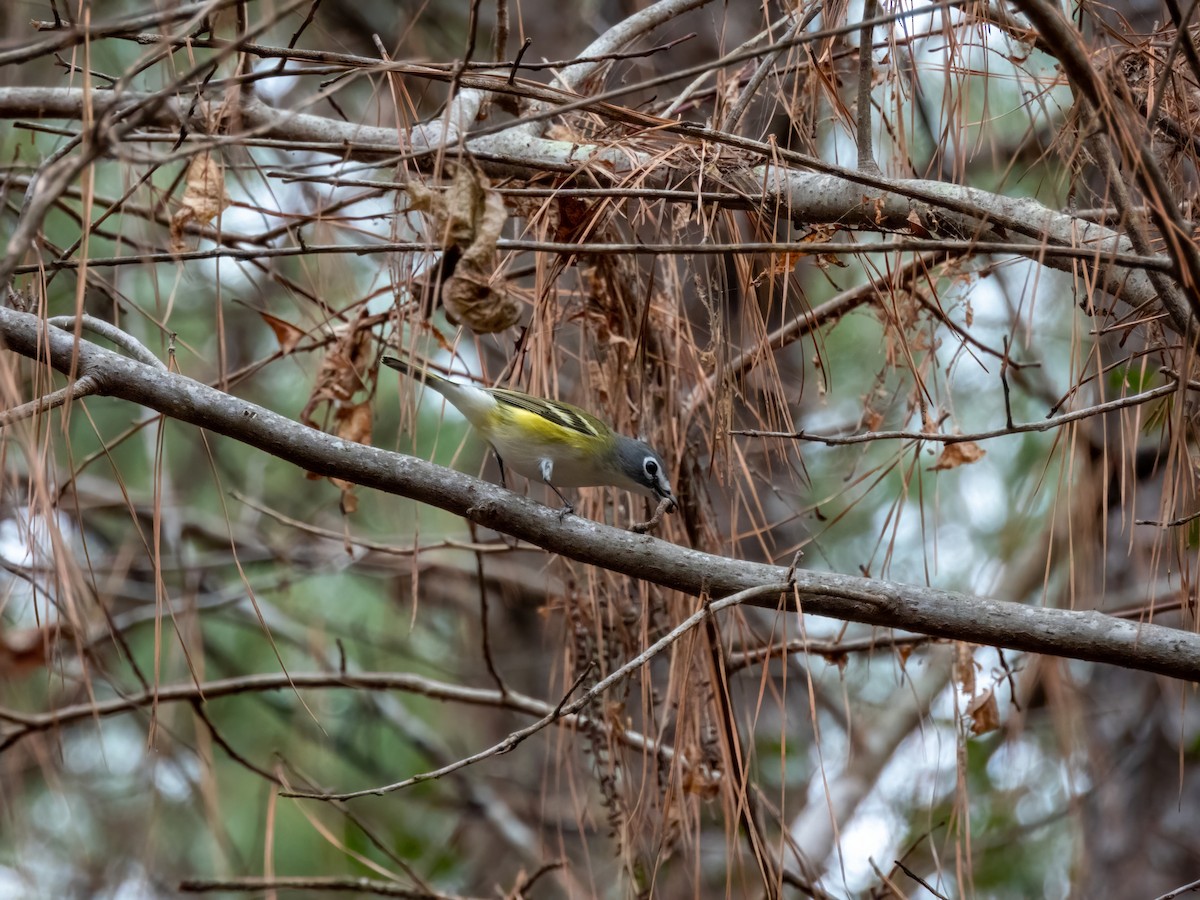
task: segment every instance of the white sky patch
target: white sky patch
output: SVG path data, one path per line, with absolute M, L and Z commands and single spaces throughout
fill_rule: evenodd
M 104 723 L 100 727 L 86 726 L 73 733 L 63 746 L 64 763 L 69 771 L 82 776 L 91 775 L 128 776 L 134 774 L 143 764 L 145 756 L 145 737 L 123 723 L 113 721 Z
M 326 154 L 289 154 L 284 157 L 274 151 L 257 151 L 256 161 L 265 171 L 285 166 L 298 175 L 317 177 L 321 182 L 304 182 L 273 178 L 267 181 L 246 169 L 239 175 L 226 170 L 226 187 L 233 204 L 223 211 L 218 224 L 223 230 L 253 237 L 320 214 L 321 209 L 361 197 L 338 210 L 336 219 L 351 226 L 305 223 L 300 232 L 309 245 L 333 243 L 364 244 L 397 240 L 410 242 L 421 238 L 416 217 L 398 215 L 397 199 L 392 191 L 376 194 L 366 187 L 334 183 L 343 172 L 348 179 L 386 180 L 386 174 L 352 162 L 332 159 Z M 200 278 L 220 278 L 224 289 L 245 291 L 270 277 L 256 267 L 225 258 L 195 261 Z M 290 247 L 296 244 L 295 230 L 282 230 L 269 242 L 272 247 Z M 378 267 L 358 265 L 351 267 L 369 278 L 377 277 Z M 195 249 L 207 249 L 208 242 L 201 242 Z M 383 298 L 390 305 L 392 298 Z
M 299 83 L 299 78 L 295 75 L 290 74 L 284 73 L 253 82 L 255 94 L 270 106 L 280 108 L 285 106 L 287 97 Z M 278 59 L 260 59 L 252 65 L 252 70 L 256 75 L 265 72 L 276 71 L 280 68 Z M 297 65 L 293 62 L 289 62 L 288 66 L 293 67 Z
M 30 519 L 21 514 L 0 521 L 0 558 L 14 567 L 52 568 L 54 559 L 54 548 L 45 519 L 39 516 Z M 15 574 L 5 573 L 0 577 L 0 610 L 9 624 L 21 627 L 33 627 L 42 625 L 58 616 L 50 597 L 54 577 L 37 576 L 32 571 L 39 585 L 36 592 L 30 581 Z M 75 532 L 72 521 L 64 515 L 55 514 L 53 526 L 60 534 L 68 552 L 74 552 Z
M 1014 790 L 1025 784 L 1042 782 L 1041 770 L 1046 761 L 1044 755 L 1031 741 L 1019 739 L 1010 741 L 997 748 L 988 761 L 987 770 L 990 779 L 1001 790 Z
M 885 872 L 892 870 L 892 862 L 897 847 L 896 836 L 905 833 L 905 822 L 903 818 L 892 813 L 886 804 L 872 801 L 862 803 L 859 812 L 841 832 L 842 864 L 840 869 L 830 866 L 830 874 L 845 872 L 845 887 L 852 891 L 864 890 L 879 881 L 871 862 Z
M 30 895 L 30 884 L 18 869 L 6 866 L 0 866 L 0 900 L 26 900 Z
M 198 766 L 190 759 L 171 759 L 157 756 L 151 763 L 153 767 L 152 772 L 156 790 L 167 799 L 182 802 L 189 800 L 193 795 L 193 782 L 199 777 Z
M 0 557 L 10 564 L 21 566 L 45 563 L 52 554 L 53 547 L 45 521 L 42 517 L 36 516 L 31 519 L 23 516 L 5 518 L 0 524 Z M 71 525 L 69 520 L 60 515 L 55 519 L 54 528 L 61 533 L 71 534 Z

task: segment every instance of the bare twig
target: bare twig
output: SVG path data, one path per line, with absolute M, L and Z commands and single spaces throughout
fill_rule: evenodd
M 872 115 L 872 94 L 874 66 L 872 33 L 874 27 L 869 24 L 875 17 L 878 6 L 877 0 L 864 0 L 863 25 L 859 40 L 859 74 L 856 109 L 857 124 L 858 166 L 861 171 L 880 175 L 880 169 L 873 152 Z
M 739 592 L 712 603 L 704 603 L 698 610 L 645 650 L 615 670 L 574 701 L 563 701 L 550 713 L 531 725 L 510 734 L 493 746 L 434 771 L 419 774 L 392 784 L 375 788 L 339 794 L 325 794 L 289 792 L 283 795 L 298 798 L 328 800 L 346 800 L 373 795 L 383 795 L 426 781 L 440 778 L 486 759 L 509 752 L 525 740 L 566 715 L 578 712 L 612 687 L 631 675 L 712 615 L 725 609 L 750 601 L 779 595 L 788 590 L 788 585 L 780 583 L 762 585 Z
M 662 521 L 664 513 L 675 508 L 675 502 L 669 498 L 664 497 L 659 502 L 651 518 L 647 521 L 635 523 L 630 526 L 630 531 L 640 534 L 645 534 L 657 528 Z
M 1030 258 L 1045 262 L 1096 259 L 1096 249 L 1082 246 L 1049 246 L 1019 242 L 906 239 L 858 244 L 799 244 L 784 242 L 688 243 L 577 243 L 513 239 L 501 239 L 496 244 L 500 251 L 554 253 L 568 257 L 648 255 L 657 256 L 714 256 L 767 253 L 820 256 L 939 252 L 950 253 L 1005 254 Z M 154 263 L 185 262 L 213 259 L 255 260 L 310 255 L 366 255 L 401 252 L 429 252 L 439 250 L 440 244 L 422 241 L 379 241 L 365 244 L 304 245 L 289 247 L 225 247 L 176 253 L 169 252 L 78 260 L 55 260 L 42 265 L 32 264 L 13 267 L 16 275 L 78 267 L 107 268 Z M 1111 252 L 1105 258 L 1110 264 L 1163 272 L 1170 270 L 1171 262 L 1163 257 Z
M 143 363 L 164 371 L 168 370 L 164 363 L 134 336 L 110 323 L 90 315 L 85 314 L 80 316 L 60 316 L 47 319 L 48 324 L 67 331 L 73 330 L 77 322 L 83 329 L 99 335 L 120 346 L 134 358 Z
M 9 409 L 0 411 L 0 429 L 7 427 L 20 421 L 59 407 L 70 401 L 99 393 L 101 388 L 98 379 L 86 375 L 78 378 L 72 383 L 51 393 L 39 398 Z
M 949 433 L 910 431 L 884 431 L 842 436 L 813 434 L 808 432 L 781 432 L 754 430 L 732 430 L 731 434 L 754 437 L 792 439 L 824 444 L 828 446 L 841 446 L 887 440 L 931 441 L 936 443 L 951 444 L 966 442 L 977 442 L 1021 433 L 1040 432 L 1056 429 L 1070 423 L 1119 410 L 1145 404 L 1180 391 L 1179 383 L 1170 383 L 1141 393 L 1119 398 L 1041 421 L 971 433 Z
M 281 672 L 238 676 L 209 682 L 158 686 L 119 698 L 60 707 L 45 713 L 26 713 L 0 708 L 0 720 L 13 725 L 0 736 L 0 750 L 6 749 L 29 735 L 81 722 L 124 714 L 156 705 L 202 701 L 207 703 L 227 697 L 281 690 L 358 689 L 412 693 L 442 701 L 498 708 L 548 719 L 564 727 L 599 729 L 635 749 L 657 755 L 667 765 L 678 759 L 686 768 L 689 764 L 668 745 L 649 738 L 633 730 L 612 730 L 601 719 L 557 709 L 547 702 L 510 690 L 505 692 L 464 686 L 406 673 L 293 673 L 289 675 Z
M 462 895 L 428 891 L 366 878 L 306 877 L 243 877 L 224 879 L 186 879 L 180 882 L 178 888 L 182 893 L 213 893 L 217 892 L 258 893 L 278 891 L 309 891 L 333 893 L 347 893 L 399 898 L 406 900 L 471 900 Z

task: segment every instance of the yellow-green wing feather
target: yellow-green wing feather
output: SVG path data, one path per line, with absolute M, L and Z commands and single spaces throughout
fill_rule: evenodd
M 559 402 L 551 402 L 518 392 L 495 388 L 488 391 L 499 402 L 514 408 L 535 414 L 552 423 L 569 429 L 589 437 L 602 437 L 610 431 L 607 425 L 594 416 L 579 408 L 570 404 Z

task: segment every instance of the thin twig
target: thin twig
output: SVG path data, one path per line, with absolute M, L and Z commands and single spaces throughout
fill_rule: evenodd
M 972 433 L 948 433 L 909 431 L 883 431 L 841 436 L 814 434 L 806 431 L 788 432 L 753 430 L 731 430 L 730 434 L 742 436 L 799 440 L 833 446 L 842 446 L 886 440 L 927 441 L 946 444 L 981 441 L 1023 433 L 1048 431 L 1079 420 L 1147 403 L 1180 391 L 1179 383 L 1172 383 L 1141 393 L 1099 404 L 1042 421 Z
M 930 643 L 934 639 L 924 635 L 901 635 L 890 637 L 869 637 L 848 641 L 816 641 L 802 637 L 761 647 L 733 651 L 727 656 L 726 667 L 728 674 L 733 674 L 751 666 L 768 661 L 773 658 L 797 654 L 823 657 L 831 661 L 843 659 L 853 653 L 871 653 L 903 647 L 914 647 Z
M 1191 893 L 1200 891 L 1200 879 L 1173 889 L 1159 896 L 1154 900 L 1172 900 L 1186 893 Z
M 659 502 L 651 518 L 647 521 L 635 523 L 630 526 L 630 530 L 635 533 L 644 534 L 656 529 L 661 523 L 664 515 L 667 511 L 676 509 L 675 501 L 668 497 L 664 497 Z
M 906 239 L 859 244 L 771 242 L 692 243 L 577 243 L 515 239 L 501 239 L 496 244 L 500 251 L 554 253 L 570 257 L 594 255 L 706 256 L 749 255 L 765 253 L 824 256 L 833 255 L 865 255 L 902 252 L 924 252 L 1004 254 L 1042 260 L 1057 259 L 1097 260 L 1098 249 L 1088 247 L 1073 247 L 1022 242 L 917 239 Z M 367 255 L 402 252 L 432 252 L 441 249 L 441 244 L 425 241 L 379 241 L 371 243 L 239 248 L 225 247 L 176 253 L 169 252 L 78 260 L 53 260 L 42 265 L 32 264 L 16 266 L 13 271 L 17 275 L 59 269 L 111 267 L 217 259 L 255 260 L 310 255 Z M 1103 251 L 1103 261 L 1108 264 L 1166 272 L 1174 265 L 1165 257 Z
M 861 171 L 873 174 L 882 174 L 873 152 L 872 115 L 873 46 L 872 37 L 873 27 L 870 23 L 875 18 L 878 6 L 878 0 L 864 0 L 863 23 L 859 41 L 859 75 L 856 111 L 857 124 L 858 166 Z
M 763 58 L 756 70 L 746 84 L 722 126 L 726 131 L 735 132 L 751 102 L 757 95 L 763 83 L 784 50 L 782 43 L 774 51 Z M 813 3 L 802 18 L 795 13 L 791 13 L 792 23 L 783 40 L 787 42 L 803 31 L 820 12 L 823 7 L 823 3 Z
M 461 895 L 432 892 L 366 878 L 308 877 L 251 877 L 220 879 L 185 879 L 179 883 L 178 888 L 182 893 L 208 893 L 219 892 L 260 893 L 280 890 L 349 893 L 399 898 L 406 900 L 471 900 Z
M 48 318 L 48 324 L 71 332 L 77 323 L 84 329 L 101 336 L 123 348 L 134 358 L 143 363 L 163 371 L 168 369 L 162 361 L 134 336 L 110 323 L 87 314 L 79 316 L 60 316 Z
M 553 712 L 527 727 L 511 733 L 495 745 L 436 770 L 415 775 L 398 782 L 375 788 L 337 794 L 290 792 L 281 795 L 298 798 L 326 800 L 347 800 L 374 795 L 381 796 L 425 781 L 437 779 L 486 759 L 510 752 L 527 739 L 562 717 L 579 711 L 613 686 L 631 675 L 706 619 L 710 615 L 732 606 L 785 592 L 789 587 L 784 584 L 771 584 L 749 588 L 710 604 L 705 603 L 694 613 L 645 650 L 612 672 L 575 701 L 560 704 Z
M 669 745 L 655 740 L 630 729 L 612 729 L 602 719 L 559 710 L 542 700 L 510 690 L 503 694 L 493 690 L 466 687 L 407 673 L 292 673 L 290 677 L 281 672 L 247 675 L 206 682 L 162 685 L 111 700 L 83 703 L 57 708 L 45 713 L 28 713 L 0 708 L 0 720 L 16 726 L 0 734 L 0 750 L 6 749 L 28 735 L 80 722 L 133 712 L 148 706 L 202 700 L 207 703 L 226 697 L 289 689 L 357 689 L 407 692 L 445 701 L 497 708 L 552 719 L 564 727 L 600 729 L 633 749 L 654 754 L 667 764 L 677 761 L 686 767 L 690 764 Z
M 88 375 L 83 375 L 70 384 L 51 393 L 36 399 L 0 412 L 0 429 L 8 427 L 15 423 L 59 407 L 70 401 L 99 393 L 101 386 L 99 379 Z

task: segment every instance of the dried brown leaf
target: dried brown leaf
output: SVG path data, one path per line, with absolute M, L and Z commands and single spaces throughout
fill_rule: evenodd
M 954 670 L 955 678 L 963 692 L 969 696 L 973 697 L 976 691 L 975 668 L 973 653 L 973 645 L 966 642 L 955 642 L 954 647 Z
M 554 205 L 557 211 L 556 222 L 553 231 L 555 241 L 565 242 L 577 240 L 579 235 L 587 231 L 595 221 L 595 213 L 592 205 L 577 198 L 565 197 L 560 199 Z
M 796 266 L 807 254 L 792 252 L 777 254 L 772 254 L 769 265 L 754 279 L 754 284 L 760 284 L 764 279 L 786 276 L 792 273 Z M 801 242 L 812 238 L 808 237 Z
M 476 333 L 493 333 L 505 330 L 518 322 L 520 311 L 517 303 L 507 292 L 506 280 L 497 274 L 497 243 L 508 214 L 502 197 L 490 189 L 490 183 L 472 164 L 459 165 L 452 184 L 444 190 L 435 191 L 412 181 L 406 187 L 412 209 L 425 212 L 432 218 L 435 232 L 444 248 L 457 247 L 462 254 L 442 289 L 442 302 L 452 319 L 465 325 Z
M 262 311 L 257 312 L 274 333 L 284 354 L 288 354 L 293 351 L 305 334 L 303 330 L 287 321 Z
M 925 226 L 916 210 L 912 209 L 906 218 L 910 227 L 910 232 L 915 236 L 921 238 L 930 238 L 930 233 Z
M 190 222 L 206 223 L 220 215 L 230 202 L 225 186 L 223 169 L 208 151 L 194 157 L 188 167 L 185 180 L 186 186 L 180 206 L 170 221 L 170 237 L 172 252 L 183 253 L 187 248 L 183 238 L 183 231 Z
M 362 444 L 371 445 L 371 440 L 373 419 L 372 406 L 368 400 L 355 405 L 344 406 L 338 410 L 336 417 L 337 423 L 335 433 L 340 438 Z
M 946 445 L 931 469 L 931 471 L 949 470 L 960 466 L 977 462 L 986 455 L 986 451 L 973 441 L 963 441 Z
M 1000 726 L 1000 716 L 994 691 L 989 690 L 975 698 L 969 705 L 967 711 L 971 718 L 971 733 L 977 736 L 997 730 Z

